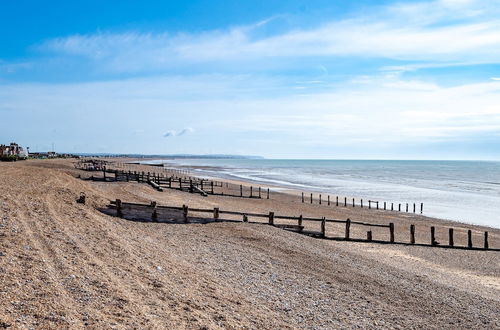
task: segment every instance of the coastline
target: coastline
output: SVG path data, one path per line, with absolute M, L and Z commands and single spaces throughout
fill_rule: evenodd
M 270 200 L 194 194 L 172 189 L 161 192 L 144 183 L 91 181 L 84 179 L 100 173 L 74 169 L 75 160 L 29 160 L 24 162 L 0 164 L 0 211 L 0 265 L 4 299 L 0 299 L 0 321 L 15 328 L 42 327 L 82 327 L 109 328 L 118 324 L 128 328 L 301 328 L 377 327 L 404 328 L 434 326 L 440 328 L 494 328 L 500 326 L 500 251 L 453 249 L 416 245 L 319 239 L 256 223 L 242 223 L 241 216 L 227 217 L 238 222 L 194 223 L 161 223 L 132 221 L 101 212 L 112 200 L 180 206 L 264 213 L 271 211 L 278 215 L 304 215 L 337 219 L 350 219 L 383 224 L 394 221 L 396 242 L 408 242 L 408 228 L 411 223 L 417 226 L 416 243 L 429 243 L 429 226 L 435 226 L 437 240 L 445 246 L 448 227 L 455 227 L 456 246 L 466 246 L 467 231 L 472 230 L 474 246 L 481 247 L 484 228 L 448 222 L 419 215 L 373 210 L 301 203 L 297 195 L 280 192 L 273 193 Z M 326 236 L 343 236 L 345 226 L 327 223 Z M 500 230 L 492 229 L 490 233 L 490 248 L 500 249 Z M 351 237 L 366 237 L 366 228 L 351 226 Z M 387 231 L 374 228 L 373 238 L 387 241 Z M 76 203 L 82 191 L 86 194 L 87 204 Z M 306 229 L 318 230 L 318 222 L 305 223 Z M 152 167 L 141 166 L 146 171 L 153 171 Z
M 159 166 L 158 164 L 153 165 L 148 162 L 162 162 L 166 168 L 183 170 L 188 172 L 190 176 L 201 178 L 208 178 L 231 183 L 237 185 L 252 185 L 255 187 L 262 187 L 269 188 L 273 191 L 294 196 L 301 196 L 302 192 L 306 194 L 306 202 L 310 197 L 310 193 L 313 193 L 314 204 L 318 203 L 318 197 L 321 193 L 324 202 L 329 194 L 334 199 L 337 195 L 325 193 L 325 189 L 316 189 L 305 184 L 295 184 L 288 182 L 280 182 L 252 177 L 244 177 L 226 173 L 225 168 L 221 166 L 197 165 L 176 164 L 173 160 L 165 160 L 151 159 L 143 161 L 139 161 L 140 164 L 147 166 Z M 409 212 L 405 212 L 405 204 L 402 202 L 402 211 L 397 213 L 408 214 L 421 215 L 427 218 L 445 222 L 450 225 L 457 224 L 472 226 L 485 229 L 500 229 L 500 220 L 496 226 L 493 224 L 479 224 L 472 221 L 465 221 L 461 219 L 455 219 L 432 215 L 427 214 L 424 204 L 424 212 L 420 214 L 419 209 L 420 205 L 420 201 L 407 201 L 409 204 Z M 360 207 L 360 200 L 359 196 L 347 195 L 338 195 L 343 201 L 344 196 L 348 201 L 348 205 L 352 206 L 352 199 L 355 198 L 356 207 Z M 413 203 L 416 203 L 416 213 L 413 213 Z M 364 199 L 364 204 L 367 208 L 368 199 Z M 383 205 L 384 200 L 380 200 L 380 205 Z M 392 201 L 385 201 L 389 206 Z M 395 210 L 397 207 L 397 203 L 395 203 Z

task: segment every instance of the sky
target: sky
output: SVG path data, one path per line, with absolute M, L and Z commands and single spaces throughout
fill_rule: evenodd
M 469 159 L 500 160 L 500 0 L 366 1 L 323 0 L 211 1 L 96 1 L 55 1 L 0 0 L 0 144 L 15 141 L 33 151 L 48 151 L 54 143 L 56 151 L 74 153 L 208 154 L 258 155 L 270 158 L 362 159 Z

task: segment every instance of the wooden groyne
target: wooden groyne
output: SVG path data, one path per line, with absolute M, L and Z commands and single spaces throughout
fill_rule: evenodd
M 224 182 L 191 176 L 179 176 L 180 173 L 173 174 L 165 173 L 112 169 L 108 168 L 107 163 L 97 162 L 78 162 L 75 167 L 81 170 L 102 173 L 102 176 L 91 176 L 89 180 L 111 182 L 131 182 L 146 183 L 150 185 L 155 189 L 159 191 L 164 191 L 164 189 L 173 189 L 193 193 L 197 193 L 203 196 L 214 195 L 232 197 L 249 198 L 264 199 L 262 198 L 270 199 L 270 188 L 266 188 L 240 185 L 235 189 L 240 193 L 228 193 L 223 191 Z M 228 188 L 228 183 L 225 183 L 225 187 Z
M 236 222 L 249 222 L 265 224 L 318 238 L 362 242 L 370 242 L 390 244 L 402 244 L 414 246 L 424 246 L 463 249 L 500 251 L 500 249 L 490 249 L 487 231 L 483 232 L 483 245 L 473 244 L 472 235 L 472 230 L 467 230 L 467 244 L 458 245 L 454 240 L 454 228 L 449 228 L 449 239 L 448 244 L 439 243 L 436 238 L 436 231 L 434 226 L 430 226 L 430 244 L 416 243 L 415 239 L 416 227 L 413 223 L 409 228 L 409 241 L 397 240 L 395 230 L 395 224 L 391 222 L 386 224 L 373 223 L 348 219 L 344 220 L 319 217 L 279 215 L 272 211 L 265 213 L 259 213 L 223 210 L 217 207 L 213 208 L 191 208 L 187 205 L 177 206 L 160 205 L 154 201 L 149 204 L 123 202 L 118 199 L 109 203 L 108 208 L 113 211 L 107 214 L 139 221 L 174 223 L 203 223 L 223 221 Z M 361 237 L 352 234 L 352 230 L 355 226 L 367 228 L 366 236 Z M 332 236 L 328 226 L 333 224 L 342 225 L 342 234 L 337 226 L 335 232 L 343 235 Z M 317 231 L 306 230 L 304 222 L 318 223 L 319 227 Z M 387 231 L 376 233 L 384 238 L 375 238 L 374 229 Z M 264 221 L 250 221 L 250 219 L 264 219 Z M 232 219 L 224 218 L 224 214 L 234 218 Z
M 354 208 L 356 207 L 389 211 L 387 210 L 393 211 L 410 213 L 412 208 L 414 213 L 420 212 L 420 214 L 423 214 L 424 208 L 424 203 L 406 203 L 382 202 L 371 200 L 364 201 L 363 199 L 359 199 L 343 197 L 317 194 L 315 198 L 313 193 L 305 194 L 307 193 L 301 192 L 301 202 L 305 203 L 341 207 L 350 207 Z

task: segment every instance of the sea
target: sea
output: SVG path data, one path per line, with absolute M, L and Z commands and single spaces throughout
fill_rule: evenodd
M 406 203 L 410 203 L 410 211 L 413 212 L 413 203 L 417 203 L 417 213 L 421 202 L 424 203 L 424 215 L 466 223 L 500 228 L 500 162 L 488 161 L 433 161 L 387 160 L 305 160 L 283 159 L 218 159 L 190 159 L 158 160 L 153 162 L 159 163 L 164 162 L 173 166 L 192 166 L 200 176 L 220 177 L 250 181 L 302 191 L 321 193 L 326 195 L 355 198 L 358 204 L 360 199 L 379 201 L 381 207 L 384 201 L 396 205 L 401 204 L 404 211 Z

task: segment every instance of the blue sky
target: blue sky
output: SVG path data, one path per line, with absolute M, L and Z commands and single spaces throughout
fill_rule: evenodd
M 160 154 L 191 153 L 205 154 L 218 153 L 259 155 L 276 158 L 475 159 L 500 160 L 500 1 L 468 0 L 396 1 L 46 1 L 0 1 L 0 144 L 14 140 L 35 150 L 48 150 L 53 142 L 57 150 L 67 152 L 102 152 Z

